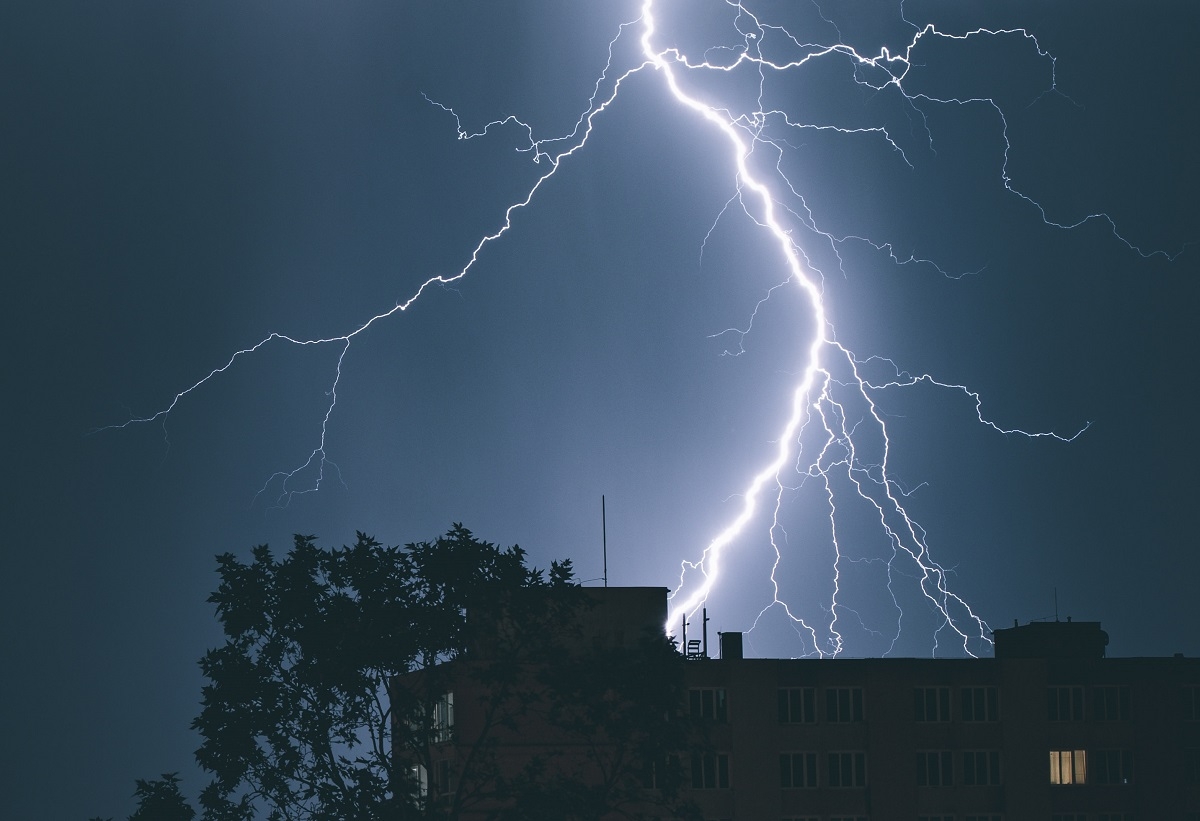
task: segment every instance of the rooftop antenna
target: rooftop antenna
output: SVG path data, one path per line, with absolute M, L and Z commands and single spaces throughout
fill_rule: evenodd
M 1055 621 L 1058 622 L 1059 620 L 1059 613 L 1057 593 L 1057 587 L 1053 587 L 1054 593 Z
M 603 560 L 603 585 L 606 589 L 608 585 L 607 572 L 607 557 L 606 534 L 606 521 L 605 498 L 602 493 L 602 538 Z

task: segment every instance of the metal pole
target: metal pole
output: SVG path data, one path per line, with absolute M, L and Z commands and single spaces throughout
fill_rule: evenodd
M 604 587 L 607 588 L 607 557 L 606 534 L 606 523 L 605 498 L 602 494 L 602 535 L 603 557 L 603 575 Z

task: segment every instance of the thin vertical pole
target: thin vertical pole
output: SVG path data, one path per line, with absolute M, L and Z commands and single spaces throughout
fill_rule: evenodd
M 603 578 L 604 586 L 606 589 L 608 585 L 607 570 L 607 556 L 606 533 L 606 521 L 605 498 L 602 494 L 602 536 L 603 558 Z

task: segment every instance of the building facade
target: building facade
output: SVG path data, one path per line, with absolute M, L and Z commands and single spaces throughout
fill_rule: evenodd
M 722 659 L 695 658 L 688 666 L 689 710 L 711 722 L 712 761 L 692 764 L 691 791 L 707 818 L 799 821 L 1071 821 L 1200 820 L 1200 658 L 1105 658 L 1106 638 L 1098 622 L 1035 623 L 996 631 L 994 659 L 743 659 L 739 634 L 722 635 Z
M 723 633 L 716 658 L 707 653 L 707 637 L 684 644 L 680 713 L 693 718 L 692 743 L 663 768 L 681 776 L 682 796 L 712 821 L 1200 821 L 1200 658 L 1109 658 L 1099 622 L 1036 622 L 995 631 L 993 658 L 745 659 L 741 633 Z M 615 736 L 606 738 L 603 714 L 588 733 L 571 735 L 528 712 L 485 735 L 482 690 L 469 676 L 458 675 L 441 698 L 435 742 L 422 768 L 447 805 L 458 800 L 455 774 L 486 736 L 502 772 L 512 772 L 538 756 L 578 782 L 599 781 L 619 756 L 644 792 L 604 818 L 660 817 L 666 802 L 655 800 L 655 762 L 631 762 Z M 588 589 L 595 602 L 570 655 L 619 651 L 646 629 L 662 630 L 667 592 L 664 588 Z M 486 800 L 458 818 L 486 818 L 498 805 Z

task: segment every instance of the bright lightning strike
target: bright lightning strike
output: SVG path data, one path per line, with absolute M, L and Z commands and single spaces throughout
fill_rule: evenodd
M 403 300 L 342 333 L 308 339 L 274 332 L 240 351 L 173 396 L 160 410 L 110 427 L 121 428 L 154 422 L 165 427 L 170 415 L 187 397 L 267 346 L 328 347 L 338 352 L 327 388 L 328 399 L 307 453 L 292 466 L 268 475 L 258 493 L 281 506 L 341 475 L 326 449 L 328 431 L 335 418 L 342 367 L 357 338 L 373 326 L 408 311 L 433 287 L 453 285 L 477 267 L 486 249 L 513 229 L 517 213 L 534 203 L 540 189 L 584 149 L 605 112 L 617 103 L 623 87 L 635 77 L 662 83 L 696 129 L 719 136 L 725 151 L 723 167 L 707 170 L 732 177 L 734 193 L 716 218 L 718 222 L 735 210 L 751 220 L 783 265 L 779 283 L 759 302 L 744 328 L 729 330 L 741 341 L 752 331 L 757 310 L 783 288 L 798 288 L 808 315 L 797 320 L 813 330 L 797 353 L 796 380 L 775 435 L 773 453 L 740 490 L 738 515 L 692 560 L 683 561 L 666 628 L 670 632 L 705 603 L 740 543 L 757 538 L 774 550 L 769 599 L 758 615 L 777 608 L 790 619 L 808 654 L 836 654 L 844 650 L 843 624 L 859 617 L 841 598 L 841 572 L 846 562 L 883 561 L 896 614 L 891 643 L 899 639 L 903 614 L 893 586 L 909 576 L 942 623 L 932 640 L 937 651 L 942 631 L 968 655 L 990 642 L 988 624 L 950 586 L 949 571 L 934 558 L 926 532 L 905 508 L 906 494 L 890 468 L 892 441 L 878 398 L 886 392 L 930 389 L 965 398 L 979 422 L 997 433 L 1071 441 L 1087 427 L 1065 432 L 1025 430 L 996 421 L 985 411 L 985 400 L 970 387 L 907 371 L 888 358 L 858 355 L 838 337 L 826 300 L 823 275 L 798 237 L 808 237 L 832 254 L 845 275 L 840 248 L 860 242 L 889 255 L 896 265 L 925 265 L 950 278 L 962 277 L 926 259 L 897 253 L 892 243 L 825 229 L 804 200 L 804 181 L 786 170 L 793 139 L 820 131 L 879 143 L 907 168 L 915 167 L 903 140 L 881 125 L 842 125 L 805 119 L 802 104 L 778 98 L 789 80 L 819 68 L 844 70 L 865 93 L 893 96 L 907 111 L 912 129 L 930 152 L 937 150 L 927 111 L 950 106 L 982 108 L 994 117 L 1000 148 L 997 185 L 1027 205 L 1047 226 L 1070 230 L 1091 222 L 1105 223 L 1116 241 L 1143 257 L 1174 255 L 1142 249 L 1123 236 L 1110 216 L 1097 212 L 1076 220 L 1054 219 L 1042 205 L 1015 185 L 1009 173 L 1009 129 L 1003 106 L 992 97 L 943 97 L 909 89 L 911 72 L 926 44 L 935 41 L 1020 40 L 1046 66 L 1045 94 L 1058 94 L 1055 60 L 1026 29 L 978 29 L 957 33 L 914 27 L 903 47 L 866 55 L 841 41 L 807 42 L 744 3 L 722 0 L 728 24 L 724 42 L 695 55 L 683 51 L 666 25 L 663 0 L 644 0 L 638 18 L 620 26 L 608 45 L 608 60 L 595 82 L 586 107 L 566 134 L 539 138 L 534 127 L 513 114 L 474 130 L 465 128 L 455 108 L 435 99 L 428 102 L 453 117 L 459 140 L 490 138 L 503 127 L 517 127 L 526 140 L 516 148 L 541 169 L 524 194 L 505 208 L 494 230 L 479 238 L 457 271 L 431 276 Z M 786 496 L 805 484 L 815 484 L 822 493 L 833 552 L 833 593 L 821 624 L 802 618 L 781 590 L 776 571 L 794 556 L 780 514 Z M 839 534 L 848 504 L 866 508 L 892 550 L 889 557 L 867 560 L 849 555 Z M 730 102 L 710 88 L 739 89 Z M 760 517 L 766 530 L 754 535 Z

